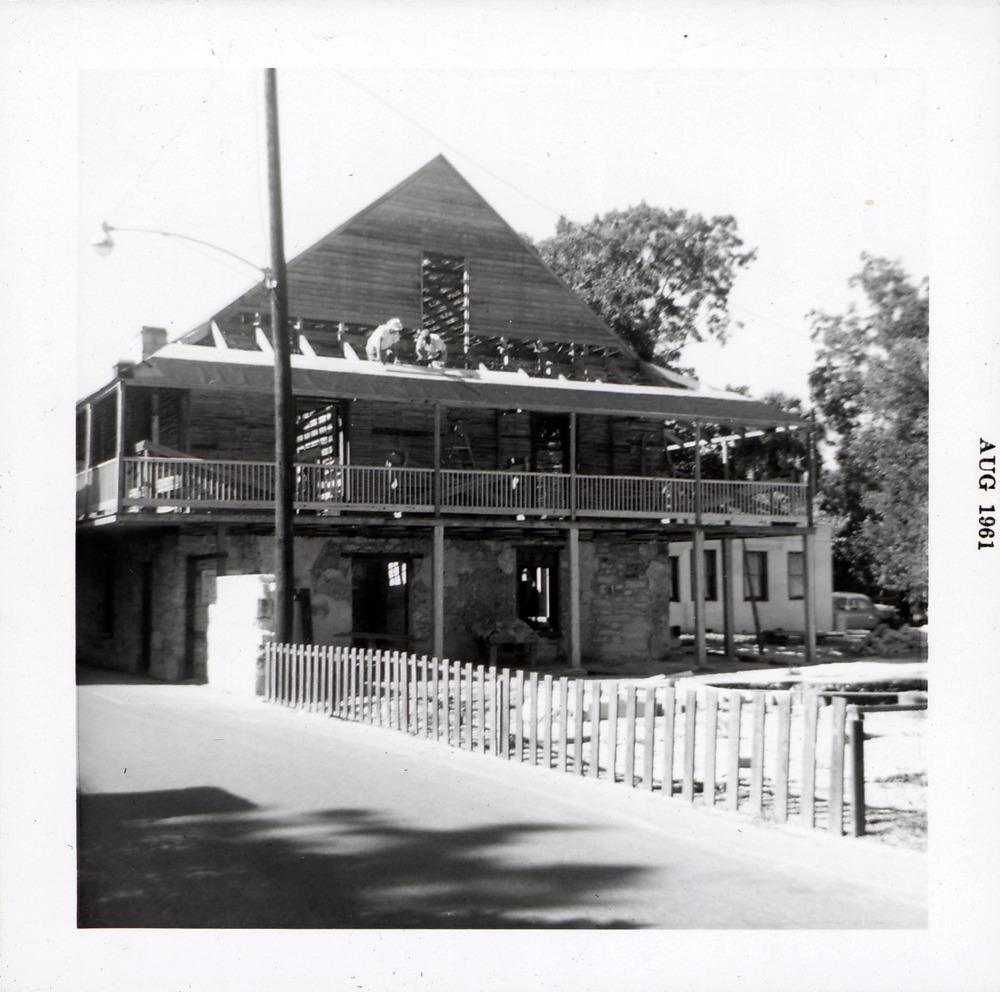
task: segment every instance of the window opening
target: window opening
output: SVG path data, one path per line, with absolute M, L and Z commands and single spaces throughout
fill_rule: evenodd
M 446 256 L 428 252 L 423 254 L 421 278 L 421 329 L 440 336 L 449 350 L 467 355 L 470 347 L 469 328 L 469 282 L 465 258 Z
M 717 553 L 715 549 L 707 549 L 704 553 L 705 587 L 703 599 L 707 601 L 718 601 L 718 576 Z M 693 573 L 694 559 L 692 550 L 691 555 L 691 568 Z
M 532 419 L 532 471 L 560 473 L 567 471 L 569 422 L 568 416 L 561 414 L 533 414 Z
M 517 553 L 517 617 L 539 632 L 557 633 L 559 629 L 558 592 L 558 552 L 534 549 L 519 549 Z
M 744 555 L 744 600 L 768 601 L 767 551 L 746 551 Z
M 787 558 L 788 580 L 788 598 L 792 600 L 800 600 L 804 598 L 804 552 L 790 551 Z

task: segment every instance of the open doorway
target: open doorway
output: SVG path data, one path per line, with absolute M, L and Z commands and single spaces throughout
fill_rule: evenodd
M 559 630 L 558 552 L 553 550 L 521 548 L 517 552 L 517 612 L 518 618 L 540 633 L 557 634 Z
M 356 646 L 405 650 L 409 642 L 409 592 L 411 577 L 411 562 L 404 558 L 382 555 L 367 557 L 354 557 L 352 564 L 352 621 L 353 641 Z

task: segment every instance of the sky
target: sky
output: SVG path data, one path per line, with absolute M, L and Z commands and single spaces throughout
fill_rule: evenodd
M 924 80 L 918 68 L 842 67 L 671 67 L 613 68 L 573 64 L 557 67 L 409 68 L 404 72 L 362 65 L 278 69 L 278 88 L 286 255 L 294 256 L 441 152 L 515 229 L 537 239 L 550 236 L 560 215 L 579 222 L 641 202 L 710 216 L 733 215 L 745 244 L 758 250 L 755 262 L 738 272 L 729 304 L 733 323 L 727 344 L 690 344 L 681 359 L 711 386 L 748 385 L 756 396 L 775 390 L 805 398 L 816 349 L 807 314 L 816 309 L 840 314 L 854 297 L 847 280 L 860 269 L 862 252 L 897 259 L 916 280 L 927 275 L 927 160 Z M 90 247 L 105 219 L 114 226 L 167 230 L 208 241 L 264 266 L 267 261 L 266 165 L 261 72 L 224 66 L 209 70 L 106 68 L 81 72 L 79 90 L 79 305 L 78 396 L 104 384 L 119 358 L 137 358 L 141 325 L 165 326 L 173 339 L 215 312 L 255 281 L 254 270 L 211 251 L 148 234 L 119 233 L 111 256 L 99 258 Z

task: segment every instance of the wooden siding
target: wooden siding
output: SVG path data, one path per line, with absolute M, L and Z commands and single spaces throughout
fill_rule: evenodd
M 320 321 L 344 321 L 373 326 L 397 315 L 408 329 L 419 325 L 421 261 L 425 251 L 465 258 L 470 278 L 471 330 L 476 336 L 569 342 L 619 349 L 625 346 L 570 289 L 552 274 L 540 259 L 443 157 L 438 157 L 380 200 L 288 263 L 289 311 L 293 318 Z M 215 317 L 221 323 L 258 312 L 267 314 L 267 300 L 260 286 L 221 310 Z
M 270 460 L 274 458 L 274 416 L 273 401 L 267 395 L 223 393 L 199 391 L 190 393 L 190 405 L 188 449 L 193 455 L 204 457 Z

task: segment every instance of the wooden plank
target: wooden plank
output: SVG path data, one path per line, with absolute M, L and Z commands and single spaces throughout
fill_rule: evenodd
M 431 736 L 436 742 L 440 737 L 440 660 L 434 656 L 431 661 Z
M 353 722 L 355 718 L 355 702 L 356 680 L 356 673 L 358 650 L 352 647 L 348 656 L 347 669 L 348 669 L 346 718 Z
M 541 764 L 547 768 L 551 768 L 552 748 L 553 687 L 553 679 L 551 675 L 544 675 L 542 682 L 542 692 L 541 715 L 543 722 L 542 752 L 540 758 Z
M 510 706 L 510 670 L 505 668 L 501 670 L 499 682 L 500 689 L 499 696 L 499 728 L 500 732 L 499 749 L 498 754 L 505 758 L 509 758 L 510 740 L 509 734 Z
M 524 723 L 525 696 L 524 673 L 520 670 L 515 670 L 512 681 L 511 695 L 514 706 L 514 751 L 517 762 L 523 761 Z
M 676 689 L 672 686 L 668 686 L 665 691 L 664 712 L 664 723 L 662 765 L 662 788 L 665 796 L 673 796 L 673 773 L 675 743 Z
M 590 719 L 591 739 L 589 777 L 597 778 L 599 774 L 600 721 L 601 683 L 593 680 L 590 684 L 591 693 L 590 704 Z
M 422 689 L 422 712 L 423 716 L 422 723 L 424 737 L 431 737 L 431 689 L 429 679 L 429 670 L 428 668 L 429 660 L 427 655 L 422 655 L 420 661 L 420 682 Z
M 778 722 L 777 733 L 775 779 L 775 817 L 778 822 L 787 822 L 788 814 L 788 798 L 791 726 L 791 694 L 783 691 L 778 697 L 777 718 Z
M 636 688 L 634 684 L 628 684 L 626 688 L 624 777 L 624 784 L 630 788 L 634 787 L 635 781 L 636 722 L 637 717 Z
M 566 771 L 568 754 L 568 717 L 569 695 L 569 678 L 560 676 L 559 683 L 559 711 L 558 730 L 556 747 L 558 755 L 557 762 L 557 768 L 561 771 Z
M 453 718 L 454 728 L 454 734 L 453 745 L 457 748 L 461 748 L 461 717 L 462 697 L 461 662 L 453 662 L 452 678 L 454 705 L 454 714 Z
M 617 681 L 610 681 L 608 685 L 608 728 L 607 765 L 608 781 L 612 784 L 616 782 L 617 774 L 618 717 L 619 698 L 618 685 Z
M 485 754 L 487 747 L 486 720 L 486 694 L 487 688 L 485 666 L 480 664 L 476 670 L 478 690 L 477 707 L 479 751 Z
M 718 723 L 718 690 L 709 688 L 706 692 L 706 704 L 704 746 L 704 776 L 703 799 L 706 804 L 712 807 L 715 803 L 716 789 L 716 770 Z
M 409 679 L 408 660 L 405 654 L 401 654 L 399 658 L 399 687 L 401 730 L 405 733 L 409 733 Z
M 809 827 L 815 827 L 816 739 L 819 698 L 815 692 L 808 692 L 803 695 L 803 759 L 802 776 L 801 815 L 804 824 Z
M 728 695 L 729 711 L 728 728 L 728 758 L 726 782 L 726 808 L 736 811 L 739 807 L 740 748 L 741 726 L 742 694 L 738 691 L 730 691 Z
M 653 791 L 653 776 L 655 749 L 655 732 L 656 700 L 655 687 L 646 686 L 644 692 L 643 779 L 644 788 L 648 791 Z
M 537 761 L 538 735 L 538 672 L 531 672 L 529 679 L 529 721 L 526 736 L 529 746 L 529 756 L 528 760 L 531 765 L 535 765 Z
M 441 695 L 440 699 L 442 708 L 443 737 L 446 744 L 450 744 L 451 740 L 450 677 L 450 662 L 447 658 L 441 661 Z
M 585 682 L 581 679 L 573 679 L 574 712 L 574 740 L 573 773 L 579 776 L 583 775 L 583 729 L 585 710 Z
M 832 700 L 831 709 L 831 744 L 828 830 L 838 836 L 843 834 L 846 722 L 847 698 L 835 695 Z
M 697 711 L 697 695 L 695 690 L 689 689 L 686 693 L 684 710 L 685 720 L 682 789 L 682 798 L 688 802 L 693 802 L 694 797 L 696 725 Z
M 467 748 L 470 752 L 474 750 L 474 732 L 475 728 L 474 711 L 474 689 L 473 666 L 470 662 L 465 667 L 466 704 L 465 708 L 466 718 L 466 734 Z
M 753 815 L 760 816 L 763 809 L 764 754 L 766 707 L 766 696 L 762 690 L 753 693 L 752 712 L 751 778 L 749 808 Z

